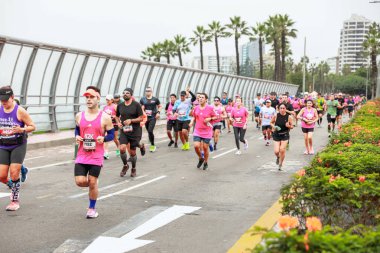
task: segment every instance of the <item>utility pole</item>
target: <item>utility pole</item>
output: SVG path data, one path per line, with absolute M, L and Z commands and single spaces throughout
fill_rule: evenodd
M 303 94 L 305 93 L 305 89 L 306 77 L 306 38 L 305 36 L 304 43 L 304 53 L 303 68 L 303 86 L 302 90 Z

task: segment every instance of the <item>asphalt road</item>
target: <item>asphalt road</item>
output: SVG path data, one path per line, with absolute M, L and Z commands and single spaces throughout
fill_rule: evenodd
M 226 252 L 239 238 L 279 197 L 279 191 L 282 185 L 288 182 L 291 175 L 309 162 L 312 157 L 303 154 L 304 146 L 300 125 L 292 130 L 289 150 L 285 159 L 284 172 L 277 171 L 272 145 L 266 148 L 260 132 L 250 123 L 246 136 L 249 142 L 249 149 L 240 156 L 235 155 L 233 134 L 223 133 L 218 146 L 219 150 L 211 154 L 208 171 L 196 169 L 197 159 L 192 147 L 190 151 L 184 151 L 166 146 L 168 142 L 162 128 L 156 132 L 157 151 L 138 158 L 137 169 L 138 178 L 132 179 L 128 175 L 122 179 L 119 175 L 122 162 L 112 152 L 110 160 L 106 160 L 99 179 L 100 199 L 97 203 L 99 215 L 98 219 L 89 220 L 85 218 L 88 201 L 87 188 L 81 189 L 75 185 L 73 174 L 73 145 L 69 145 L 28 151 L 25 163 L 31 170 L 27 182 L 22 185 L 20 197 L 21 208 L 15 212 L 6 212 L 5 208 L 9 201 L 8 197 L 0 197 L 1 248 L 0 252 L 81 252 L 100 236 L 108 236 L 110 241 L 104 240 L 101 247 L 117 247 L 118 243 L 132 245 L 146 239 L 154 242 L 137 248 L 132 252 L 182 252 L 186 253 L 201 252 Z M 328 141 L 325 123 L 323 128 L 316 128 L 314 150 L 320 150 Z M 186 206 L 192 210 L 183 213 L 172 206 Z M 8 188 L 4 184 L 0 188 L 0 193 L 9 193 Z

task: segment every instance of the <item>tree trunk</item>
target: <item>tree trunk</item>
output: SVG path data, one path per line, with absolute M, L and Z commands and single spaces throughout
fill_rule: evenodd
M 374 99 L 376 96 L 377 76 L 377 70 L 378 72 L 377 66 L 377 62 L 376 60 L 377 56 L 376 51 L 372 51 L 371 54 L 371 63 L 372 67 L 371 74 L 371 84 L 372 82 L 371 89 L 372 93 L 371 95 L 371 99 Z
M 259 37 L 259 49 L 260 65 L 260 79 L 263 79 L 263 59 L 262 44 L 262 39 L 263 38 Z
M 240 73 L 240 69 L 239 58 L 238 43 L 238 39 L 235 35 L 235 42 L 236 58 L 237 74 L 239 77 Z
M 217 65 L 217 70 L 219 74 L 220 72 L 220 60 L 219 51 L 218 42 L 218 38 L 219 37 L 215 36 L 215 43 L 216 49 Z
M 178 52 L 178 54 L 180 65 L 180 66 L 184 66 L 183 65 L 182 59 L 181 50 L 178 50 L 177 54 Z
M 203 70 L 204 69 L 203 54 L 203 42 L 201 38 L 200 41 L 200 50 L 201 64 L 201 69 Z
M 275 81 L 279 81 L 279 74 L 280 58 L 278 44 L 277 38 L 275 38 L 273 42 L 275 57 L 274 75 L 274 79 Z
M 170 55 L 168 53 L 166 56 L 167 60 L 167 64 L 170 64 Z
M 281 48 L 282 46 L 281 55 L 281 81 L 283 82 L 285 81 L 286 73 L 285 57 L 286 49 L 286 39 L 285 34 L 286 33 L 282 32 L 281 37 Z

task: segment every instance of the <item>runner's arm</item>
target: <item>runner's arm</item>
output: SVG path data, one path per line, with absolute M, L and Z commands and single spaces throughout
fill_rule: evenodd
M 17 129 L 16 132 L 21 133 L 25 132 L 27 133 L 35 131 L 36 127 L 30 116 L 24 108 L 20 107 L 17 113 L 18 114 L 21 116 L 20 118 L 23 123 L 24 121 L 25 126 L 23 128 L 19 127 L 19 126 L 14 129 Z
M 194 95 L 190 90 L 188 91 L 191 96 L 191 102 L 194 102 L 196 99 L 195 93 Z

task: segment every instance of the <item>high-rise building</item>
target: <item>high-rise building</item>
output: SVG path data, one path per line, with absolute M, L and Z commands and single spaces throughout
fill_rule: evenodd
M 253 64 L 257 63 L 259 60 L 259 44 L 258 40 L 250 42 L 241 45 L 240 50 L 240 65 L 242 65 L 249 61 Z M 265 53 L 265 46 L 263 43 L 262 47 L 263 51 L 263 56 Z
M 367 65 L 367 60 L 363 54 L 363 43 L 365 39 L 365 35 L 368 33 L 371 20 L 359 15 L 353 14 L 348 20 L 344 21 L 343 30 L 342 28 L 340 36 L 339 59 L 339 72 L 341 72 L 343 68 L 346 64 L 350 66 L 352 72 L 361 67 Z
M 338 67 L 337 65 L 339 64 L 338 57 L 331 57 L 327 59 L 326 60 L 327 65 L 328 63 L 329 69 L 329 73 L 336 74 L 338 74 L 339 73 L 337 67 Z
M 220 69 L 221 73 L 229 74 L 233 74 L 234 72 L 235 64 L 235 56 L 220 56 Z M 208 71 L 217 72 L 217 60 L 216 56 L 205 56 L 203 57 L 204 63 L 204 70 Z M 201 69 L 201 64 L 200 57 L 198 56 L 193 58 L 191 66 L 193 68 Z

